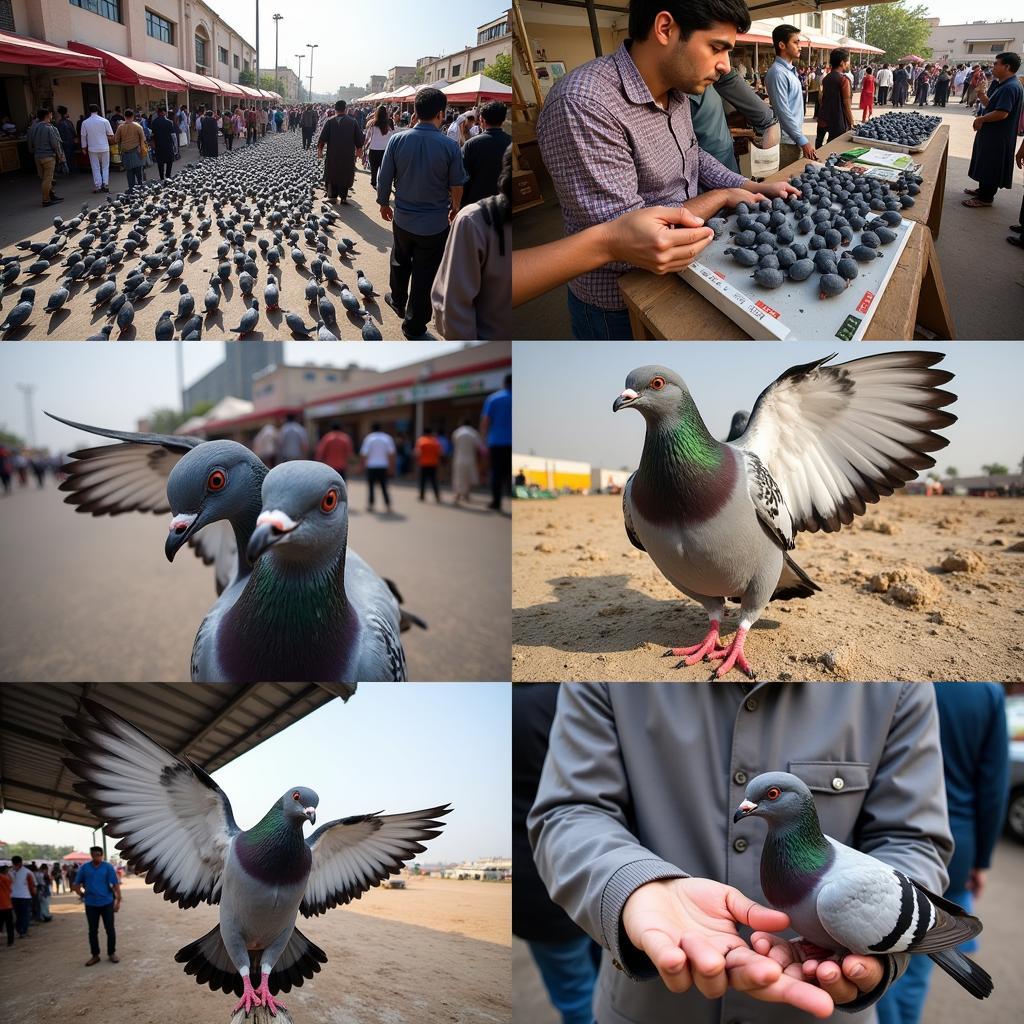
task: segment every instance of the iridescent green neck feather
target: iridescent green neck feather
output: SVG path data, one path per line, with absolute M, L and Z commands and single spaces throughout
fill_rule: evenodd
M 761 882 L 766 898 L 775 908 L 795 905 L 808 895 L 834 860 L 834 849 L 822 833 L 813 800 L 809 797 L 802 805 L 798 814 L 783 824 L 771 825 L 761 858 Z

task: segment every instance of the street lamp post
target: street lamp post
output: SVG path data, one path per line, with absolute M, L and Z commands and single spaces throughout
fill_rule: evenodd
M 255 35 L 256 66 L 255 73 L 256 87 L 259 88 L 259 83 L 260 75 L 259 71 L 260 67 L 260 47 L 259 24 L 259 0 L 256 0 L 255 7 L 256 20 Z
M 279 74 L 278 70 L 279 66 L 278 59 L 278 36 L 279 22 L 284 17 L 277 12 L 272 16 L 275 23 L 275 52 L 274 75 L 276 85 L 280 84 Z
M 309 83 L 308 93 L 310 102 L 312 99 L 313 58 L 313 51 L 318 48 L 318 44 L 305 44 L 310 50 Z
M 301 69 L 301 61 L 305 58 L 306 54 L 297 54 L 293 56 L 296 56 L 299 62 L 298 81 L 298 87 L 299 93 L 298 100 L 300 104 L 302 103 L 301 88 L 301 80 L 302 76 Z

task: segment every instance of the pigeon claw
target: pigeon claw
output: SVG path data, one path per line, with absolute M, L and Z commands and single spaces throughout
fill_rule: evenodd
M 718 651 L 722 649 L 719 638 L 720 624 L 712 619 L 707 636 L 698 644 L 687 647 L 669 649 L 664 653 L 664 657 L 672 656 L 682 658 L 673 668 L 679 668 L 693 665 L 700 661 L 706 661 Z
M 259 993 L 253 989 L 249 978 L 247 975 L 243 980 L 244 987 L 242 996 L 232 1013 L 237 1013 L 240 1009 L 244 1009 L 245 1015 L 248 1016 L 252 1009 L 263 1005 Z
M 723 663 L 717 667 L 709 678 L 711 682 L 722 678 L 735 667 L 753 681 L 757 676 L 742 652 L 747 630 L 739 628 L 732 641 L 727 647 L 709 652 L 708 657 L 713 660 L 719 660 Z
M 262 1005 L 268 1009 L 273 1017 L 276 1015 L 278 1009 L 288 1009 L 285 1005 L 275 1000 L 269 990 L 268 975 L 264 975 L 261 984 L 256 994 L 262 1001 Z

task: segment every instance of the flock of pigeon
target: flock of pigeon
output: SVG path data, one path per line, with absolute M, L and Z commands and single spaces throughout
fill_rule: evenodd
M 348 544 L 347 488 L 341 476 L 323 463 L 295 460 L 270 469 L 247 447 L 229 440 L 202 441 L 194 437 L 114 431 L 53 417 L 66 425 L 113 439 L 119 443 L 72 452 L 61 488 L 77 511 L 97 516 L 136 511 L 172 514 L 164 548 L 169 561 L 186 542 L 206 564 L 214 565 L 218 597 L 197 631 L 191 658 L 191 679 L 197 682 L 312 681 L 324 682 L 405 681 L 407 668 L 400 633 L 425 622 L 399 607 L 402 599 L 395 584 L 379 576 Z
M 66 767 L 81 780 L 73 785 L 110 836 L 122 837 L 116 849 L 167 900 L 186 910 L 202 903 L 219 906 L 219 923 L 210 932 L 179 950 L 175 958 L 199 984 L 241 997 L 234 1011 L 265 1007 L 273 1017 L 285 1006 L 274 998 L 313 977 L 327 961 L 326 953 L 295 927 L 298 913 L 308 918 L 356 899 L 402 868 L 402 864 L 424 850 L 423 842 L 440 835 L 450 804 L 399 814 L 368 813 L 329 821 L 305 838 L 302 830 L 306 822 L 315 824 L 319 796 L 306 786 L 287 790 L 254 827 L 244 831 L 235 823 L 229 798 L 201 767 L 185 755 L 176 756 L 104 705 L 86 698 L 78 715 L 63 718 L 68 731 Z
M 216 337 L 247 337 L 257 330 L 280 331 L 282 322 L 292 338 L 336 340 L 344 335 L 334 298 L 340 302 L 345 321 L 366 341 L 383 338 L 372 314 L 382 315 L 373 284 L 352 262 L 359 254 L 354 240 L 340 235 L 342 216 L 328 203 L 315 197 L 315 189 L 322 186 L 322 166 L 313 149 L 302 150 L 294 133 L 268 134 L 261 143 L 187 165 L 170 179 L 150 181 L 123 194 L 107 196 L 107 204 L 91 209 L 86 202 L 74 218 L 53 217 L 54 234 L 46 240 L 17 243 L 17 254 L 0 254 L 0 309 L 9 293 L 20 287 L 17 303 L 3 316 L 0 332 L 6 339 L 31 337 L 33 327 L 43 329 L 41 313 L 52 317 L 45 333 L 49 336 L 73 307 L 89 303 L 94 323 L 103 317 L 109 322 L 87 340 L 107 340 L 116 328 L 120 337 L 195 340 L 212 330 Z M 193 294 L 183 278 L 194 277 L 194 264 L 208 274 L 207 290 Z M 288 290 L 297 304 L 300 284 L 306 308 L 282 309 L 285 279 L 295 277 Z M 140 323 L 139 313 L 148 306 L 162 307 L 154 325 L 152 312 Z
M 744 653 L 744 640 L 771 600 L 810 597 L 821 589 L 791 557 L 797 532 L 835 532 L 936 462 L 927 453 L 943 449 L 950 441 L 935 431 L 955 424 L 957 417 L 944 410 L 957 396 L 941 388 L 954 374 L 934 367 L 944 356 L 921 350 L 877 354 L 830 366 L 834 354 L 787 370 L 761 393 L 745 427 L 732 441 L 720 442 L 711 436 L 683 379 L 670 369 L 652 364 L 632 370 L 612 409 L 634 408 L 645 417 L 646 436 L 639 464 L 622 491 L 626 533 L 634 546 L 648 553 L 667 580 L 706 610 L 710 628 L 699 644 L 666 650 L 665 656 L 681 657 L 676 668 L 719 659 L 711 679 L 721 678 L 735 667 L 752 679 L 756 676 Z M 740 603 L 740 624 L 731 642 L 723 646 L 719 639 L 727 599 Z

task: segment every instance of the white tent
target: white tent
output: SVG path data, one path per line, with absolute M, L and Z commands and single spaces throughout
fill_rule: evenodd
M 449 102 L 456 103 L 475 103 L 484 100 L 500 100 L 508 102 L 512 101 L 512 88 L 485 75 L 479 73 L 446 86 L 441 90 L 448 98 Z

